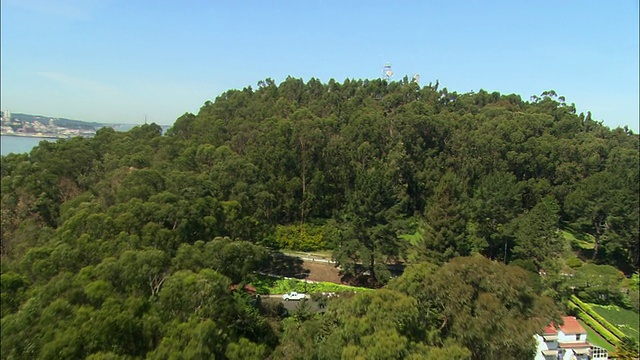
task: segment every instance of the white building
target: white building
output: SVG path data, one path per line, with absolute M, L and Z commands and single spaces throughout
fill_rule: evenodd
M 587 337 L 587 332 L 575 318 L 571 316 L 566 316 L 562 318 L 565 325 L 557 326 L 553 324 L 546 327 L 543 334 L 535 336 L 537 343 L 537 347 L 535 360 L 608 360 L 608 355 L 607 351 L 588 342 Z

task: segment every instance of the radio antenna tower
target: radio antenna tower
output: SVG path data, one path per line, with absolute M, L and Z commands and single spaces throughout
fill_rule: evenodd
M 420 75 L 416 73 L 416 74 L 413 75 L 412 80 L 414 82 L 419 85 L 420 85 Z
M 390 80 L 390 79 L 393 75 L 393 73 L 392 68 L 390 63 L 386 63 L 383 67 L 383 74 L 387 79 L 388 83 Z

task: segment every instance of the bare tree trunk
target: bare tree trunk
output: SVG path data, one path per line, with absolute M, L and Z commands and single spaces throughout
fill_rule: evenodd
M 600 244 L 601 236 L 604 232 L 604 228 L 603 224 L 602 224 L 604 220 L 602 216 L 597 216 L 593 219 L 593 223 L 595 230 L 595 237 L 594 235 L 595 241 L 594 252 L 592 257 L 592 261 L 596 259 L 598 254 Z
M 371 278 L 374 284 L 377 284 L 377 282 L 375 270 L 375 263 L 374 256 L 373 252 L 370 256 L 370 261 L 369 268 L 371 276 Z
M 168 271 L 166 271 L 161 275 L 157 274 L 153 275 L 149 275 L 149 284 L 151 289 L 152 295 L 153 296 L 157 295 L 158 294 L 160 290 L 162 285 L 167 278 L 168 276 Z
M 305 149 L 305 143 L 301 139 L 299 140 L 301 147 L 301 154 L 302 172 L 301 176 L 302 184 L 302 193 L 301 210 L 301 226 L 304 225 L 305 218 L 306 198 L 306 172 Z

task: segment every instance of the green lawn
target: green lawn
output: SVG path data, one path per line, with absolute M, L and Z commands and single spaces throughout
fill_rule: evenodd
M 398 236 L 402 239 L 408 241 L 411 245 L 415 246 L 418 245 L 422 238 L 422 235 L 418 232 L 416 232 L 412 234 L 405 234 Z
M 578 319 L 578 322 L 586 329 L 587 333 L 587 340 L 591 343 L 607 350 L 612 353 L 616 348 L 599 335 L 596 331 L 591 328 L 585 323 L 582 320 Z
M 624 309 L 614 305 L 605 306 L 593 304 L 589 304 L 595 312 L 596 312 L 631 338 L 639 342 L 640 338 L 639 333 L 640 322 L 638 314 L 630 310 Z
M 261 275 L 256 275 L 254 279 L 251 283 L 257 290 L 258 294 L 284 294 L 293 291 L 304 293 L 337 292 L 335 293 L 346 292 L 366 292 L 375 291 L 372 289 L 343 285 L 326 282 L 306 282 L 302 280 L 294 279 L 286 279 Z
M 595 239 L 590 235 L 582 234 L 578 237 L 570 231 L 566 230 L 562 230 L 561 232 L 563 236 L 566 240 L 570 242 L 571 246 L 575 248 L 576 247 L 585 250 L 593 250 L 595 246 Z

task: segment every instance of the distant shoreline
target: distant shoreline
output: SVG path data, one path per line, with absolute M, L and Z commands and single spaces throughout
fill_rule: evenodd
M 69 137 L 50 135 L 37 135 L 25 134 L 5 133 L 1 133 L 0 135 L 3 136 L 17 137 L 30 138 L 52 139 L 57 139 L 55 140 L 62 139 L 66 139 Z

